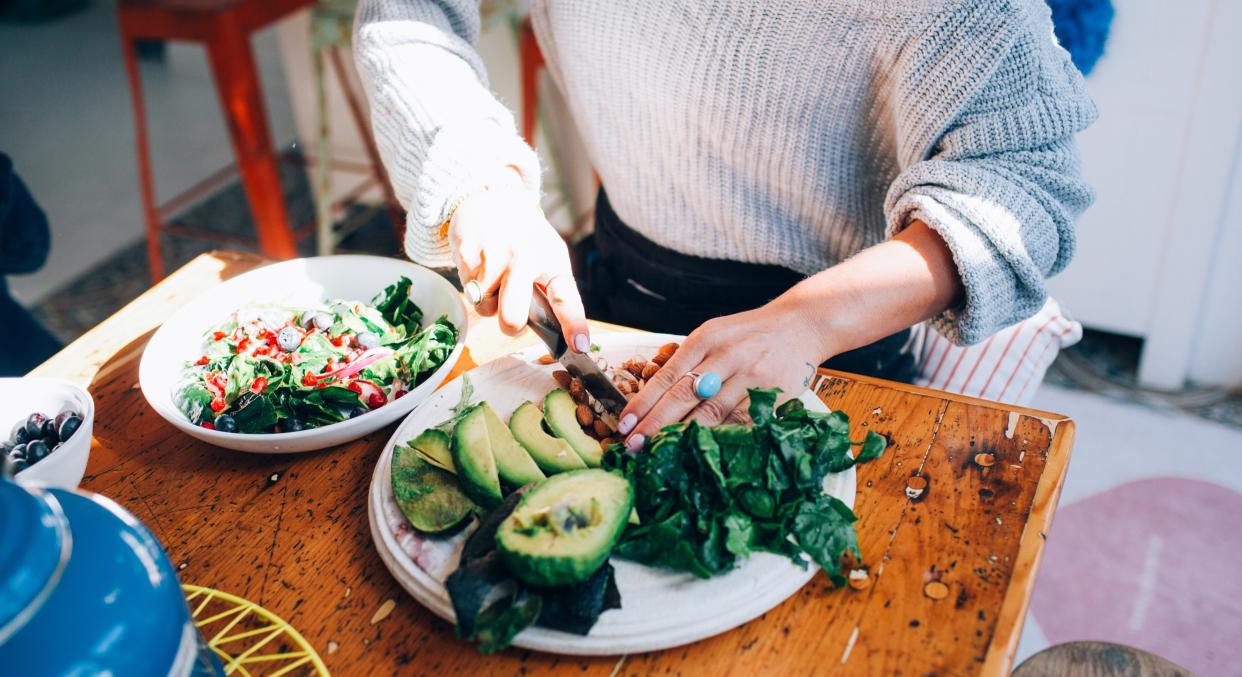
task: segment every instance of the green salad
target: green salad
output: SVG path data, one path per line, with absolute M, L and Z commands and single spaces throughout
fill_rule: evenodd
M 448 359 L 458 340 L 458 329 L 443 316 L 423 327 L 421 309 L 408 297 L 412 282 L 404 276 L 366 303 L 331 299 L 316 307 L 250 306 L 238 310 L 205 334 L 200 358 L 186 365 L 174 394 L 175 405 L 194 423 L 208 429 L 246 434 L 292 432 L 336 423 L 386 405 L 419 385 Z

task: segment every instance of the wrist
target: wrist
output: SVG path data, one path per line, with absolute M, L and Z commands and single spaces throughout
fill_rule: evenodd
M 448 206 L 445 218 L 440 227 L 441 237 L 445 237 L 454 218 L 465 204 L 487 197 L 493 197 L 500 192 L 528 196 L 532 204 L 538 204 L 540 198 L 526 183 L 520 170 L 512 165 L 506 165 L 485 176 L 472 187 L 465 190 Z

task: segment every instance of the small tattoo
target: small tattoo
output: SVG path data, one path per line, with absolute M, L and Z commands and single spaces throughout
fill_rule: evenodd
M 815 366 L 810 363 L 805 363 L 810 370 L 810 374 L 804 379 L 803 386 L 805 388 L 809 388 L 817 372 Z

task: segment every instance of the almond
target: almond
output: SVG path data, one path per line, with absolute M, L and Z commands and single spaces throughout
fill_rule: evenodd
M 623 379 L 616 383 L 618 391 L 624 395 L 632 394 L 635 390 L 633 382 L 628 380 Z
M 578 423 L 582 426 L 592 426 L 594 419 L 594 414 L 591 409 L 587 404 L 581 403 L 577 405 L 576 416 Z
M 660 369 L 660 365 L 653 363 L 648 363 L 641 369 L 640 379 L 647 380 L 654 376 L 656 372 Z
M 671 356 L 679 349 L 679 344 L 674 342 L 670 342 L 663 345 L 658 349 L 658 354 L 663 354 Z
M 568 389 L 572 380 L 572 377 L 567 370 L 558 370 L 551 373 L 559 388 Z
M 614 437 L 608 437 L 601 440 L 601 443 L 605 448 L 613 444 L 621 444 L 622 442 L 621 438 L 613 436 Z
M 550 365 L 556 363 L 556 360 L 549 353 L 548 355 L 544 355 L 538 358 L 538 363 L 542 365 Z
M 607 438 L 613 434 L 613 430 L 601 419 L 595 419 L 593 424 L 595 433 L 601 438 Z
M 644 362 L 637 359 L 631 359 L 622 364 L 622 368 L 630 373 L 636 378 L 641 378 Z
M 652 359 L 652 363 L 656 364 L 657 366 L 662 367 L 672 356 L 672 354 L 658 353 Z
M 567 389 L 572 398 L 577 402 L 584 403 L 588 401 L 586 390 L 579 379 L 572 379 Z

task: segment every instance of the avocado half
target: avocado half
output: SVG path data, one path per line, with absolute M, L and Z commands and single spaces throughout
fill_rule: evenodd
M 509 426 L 515 439 L 520 443 L 543 471 L 552 474 L 587 468 L 585 464 L 567 441 L 548 434 L 543 427 L 544 415 L 533 402 L 527 401 L 518 407 L 510 418 Z
M 493 508 L 503 500 L 496 460 L 493 453 L 484 405 L 480 404 L 469 408 L 453 429 L 452 457 L 462 488 L 468 496 L 485 508 Z
M 497 550 L 509 571 L 521 581 L 538 586 L 562 586 L 583 582 L 605 563 L 625 528 L 633 506 L 633 490 L 628 480 L 617 474 L 599 469 L 583 469 L 558 474 L 534 486 L 525 493 L 512 513 L 501 524 L 496 533 Z
M 576 415 L 577 404 L 566 390 L 558 388 L 552 391 L 545 397 L 544 408 L 544 416 L 549 428 L 555 435 L 568 443 L 588 467 L 599 467 L 602 459 L 603 450 L 600 442 L 586 434 L 579 425 Z
M 436 533 L 448 530 L 462 523 L 477 509 L 474 503 L 463 493 L 456 478 L 444 470 L 436 467 L 422 458 L 415 449 L 398 444 L 394 449 L 391 468 L 391 480 L 395 499 L 403 514 L 415 529 L 428 533 Z

